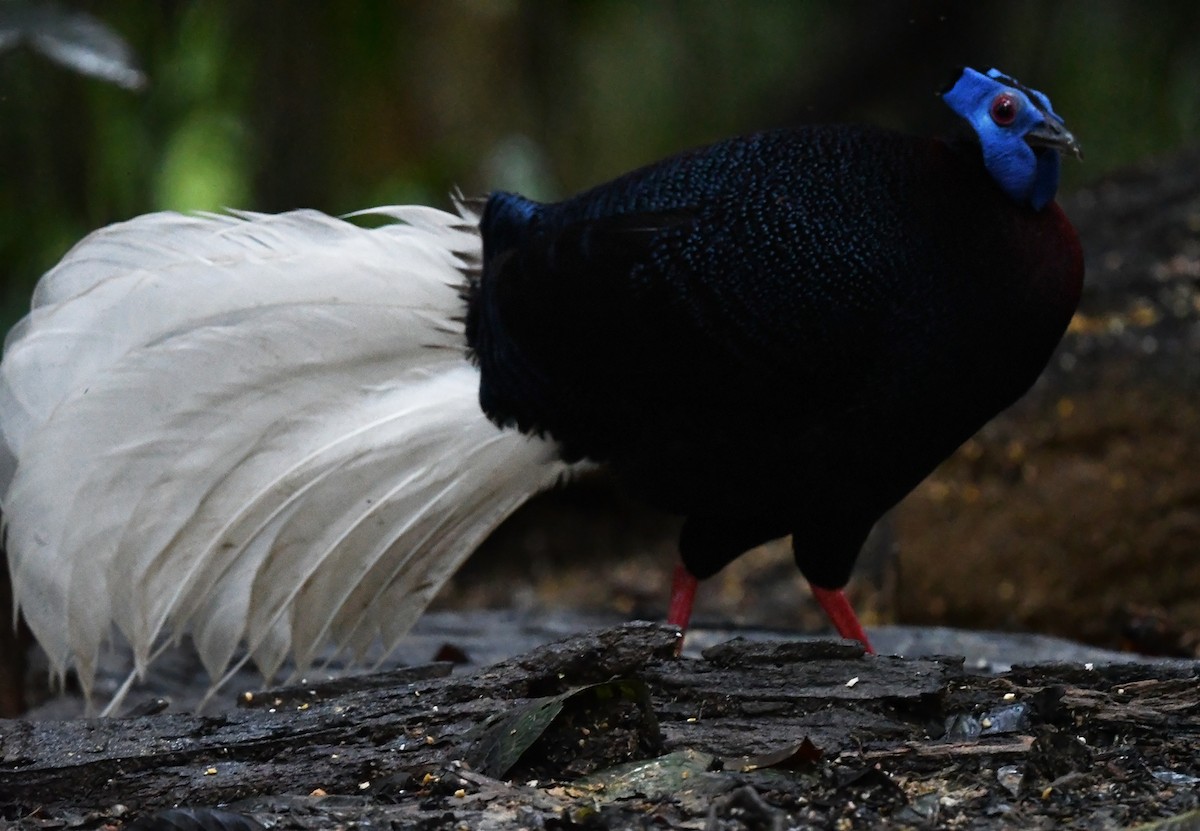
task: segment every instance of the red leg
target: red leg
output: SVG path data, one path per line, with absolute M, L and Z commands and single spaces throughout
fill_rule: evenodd
M 674 571 L 668 617 L 668 624 L 679 626 L 681 630 L 681 635 L 676 645 L 676 655 L 681 654 L 684 640 L 682 635 L 686 633 L 689 625 L 698 584 L 697 578 L 690 573 L 683 564 L 679 562 Z
M 679 562 L 674 571 L 668 618 L 668 624 L 679 626 L 685 633 L 689 625 L 698 584 L 698 580 L 686 568 L 683 564 Z
M 842 590 L 832 590 L 820 588 L 810 584 L 813 595 L 841 637 L 858 641 L 864 645 L 867 653 L 874 654 L 874 651 L 851 605 Z
M 667 607 L 667 623 L 679 627 L 679 638 L 676 642 L 676 654 L 683 654 L 683 636 L 688 633 L 688 625 L 691 621 L 691 607 L 696 599 L 696 587 L 701 583 L 685 568 L 683 563 L 679 563 L 671 580 L 671 605 Z

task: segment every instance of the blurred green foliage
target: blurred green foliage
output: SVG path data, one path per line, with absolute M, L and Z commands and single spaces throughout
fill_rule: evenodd
M 1200 4 L 1105 0 L 978 2 L 707 0 L 443 0 L 318 3 L 156 0 L 68 3 L 95 16 L 131 44 L 150 83 L 134 93 L 67 70 L 24 48 L 0 54 L 0 322 L 5 328 L 25 311 L 32 282 L 79 237 L 95 227 L 151 210 L 239 207 L 273 211 L 306 205 L 337 213 L 375 204 L 416 201 L 444 206 L 454 185 L 471 194 L 504 187 L 542 198 L 557 197 L 682 148 L 751 129 L 826 120 L 864 120 L 913 131 L 936 132 L 954 128 L 933 94 L 959 64 L 999 67 L 1049 94 L 1087 150 L 1086 165 L 1067 165 L 1068 185 L 1195 140 L 1200 128 Z

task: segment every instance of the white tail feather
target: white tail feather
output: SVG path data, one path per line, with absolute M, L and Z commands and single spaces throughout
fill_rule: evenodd
M 568 471 L 549 442 L 495 429 L 477 407 L 478 374 L 464 356 L 462 273 L 481 257 L 474 218 L 416 206 L 375 210 L 394 223 L 369 230 L 313 212 L 208 216 L 151 215 L 102 229 L 84 240 L 38 283 L 32 313 L 9 334 L 0 371 L 0 424 L 8 459 L 0 458 L 0 486 L 15 595 L 32 629 L 60 673 L 73 665 L 89 690 L 99 649 L 114 624 L 130 640 L 141 669 L 165 636 L 191 632 L 208 671 L 218 679 L 243 644 L 264 674 L 273 674 L 290 652 L 303 668 L 329 640 L 359 656 L 376 640 L 389 647 L 406 632 L 439 588 L 492 529 L 532 494 L 552 486 Z

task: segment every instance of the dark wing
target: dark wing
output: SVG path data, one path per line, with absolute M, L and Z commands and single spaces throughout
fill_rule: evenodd
M 800 442 L 846 410 L 860 406 L 875 379 L 887 379 L 897 308 L 912 307 L 907 275 L 914 272 L 879 189 L 888 187 L 886 159 L 864 187 L 848 187 L 839 160 L 838 135 L 777 133 L 737 140 L 639 171 L 562 203 L 544 206 L 507 194 L 494 195 L 482 222 L 486 268 L 473 304 L 468 336 L 483 371 L 481 397 L 484 408 L 496 421 L 555 435 L 574 454 L 609 460 L 617 450 L 646 459 L 671 444 L 694 447 L 730 436 L 735 429 Z

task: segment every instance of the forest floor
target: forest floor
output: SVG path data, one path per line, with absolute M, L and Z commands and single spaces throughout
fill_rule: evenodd
M 0 721 L 0 815 L 22 828 L 220 829 L 374 827 L 429 829 L 689 829 L 1114 828 L 1183 815 L 1200 807 L 1200 665 L 1190 661 L 1041 663 L 1024 667 L 966 666 L 961 657 L 864 656 L 860 645 L 842 640 L 734 638 L 676 658 L 677 631 L 660 624 L 634 623 L 577 634 L 482 667 L 459 669 L 444 661 L 239 695 L 229 692 L 211 715 L 161 711 L 163 700 L 139 698 L 124 718 Z M 539 633 L 495 616 L 490 620 L 442 614 L 449 627 L 423 633 L 430 649 L 442 636 L 441 658 L 455 660 Z
M 177 804 L 238 811 L 244 826 L 203 812 L 143 826 L 185 828 L 383 826 L 414 828 L 1122 828 L 1200 807 L 1200 680 L 1191 661 L 1124 662 L 1123 656 L 1038 637 L 960 631 L 1035 632 L 1153 656 L 1196 658 L 1200 649 L 1200 232 L 1200 154 L 1193 153 L 1114 177 L 1063 200 L 1084 241 L 1089 273 L 1082 308 L 1051 367 L 1029 395 L 962 448 L 884 521 L 863 556 L 853 594 L 869 625 L 877 628 L 881 657 L 865 657 L 844 644 L 794 639 L 823 625 L 783 544 L 754 551 L 704 585 L 686 657 L 673 658 L 673 633 L 652 625 L 577 634 L 591 624 L 661 616 L 674 552 L 675 523 L 629 503 L 602 476 L 539 499 L 510 519 L 459 574 L 399 659 L 417 668 L 255 697 L 240 709 L 230 693 L 199 717 L 187 711 L 204 683 L 190 659 L 164 662 L 151 684 L 134 691 L 129 717 L 99 722 L 76 719 L 83 704 L 71 696 L 39 705 L 23 721 L 0 721 L 0 818 L 23 828 L 113 828 Z M 724 647 L 717 642 L 754 627 L 774 630 Z M 1200 827 L 1196 817 L 1169 827 Z

